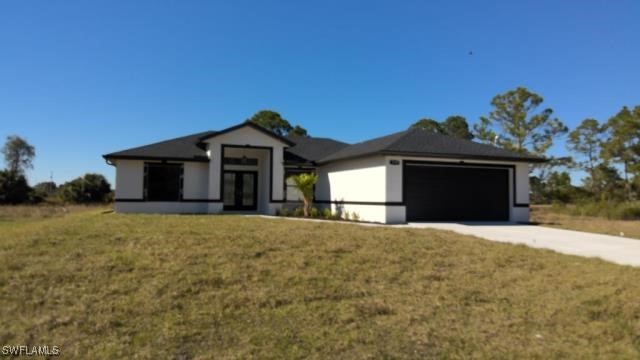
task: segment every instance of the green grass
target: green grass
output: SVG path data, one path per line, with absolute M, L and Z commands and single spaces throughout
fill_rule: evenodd
M 177 216 L 103 214 L 99 209 L 56 217 L 0 222 L 0 345 L 58 345 L 64 358 L 96 359 L 129 358 L 360 358 L 639 358 L 640 351 L 640 269 L 518 246 L 494 243 L 452 233 L 423 229 L 402 229 L 232 216 Z

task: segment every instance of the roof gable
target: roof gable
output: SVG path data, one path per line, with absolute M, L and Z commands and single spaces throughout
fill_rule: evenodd
M 225 129 L 202 137 L 200 140 L 201 142 L 222 135 L 238 130 L 245 127 L 249 127 L 254 129 L 268 136 L 278 140 L 286 145 L 291 146 L 295 144 L 285 137 L 279 135 L 270 130 L 263 127 L 253 122 L 249 121 L 245 121 L 245 122 Z

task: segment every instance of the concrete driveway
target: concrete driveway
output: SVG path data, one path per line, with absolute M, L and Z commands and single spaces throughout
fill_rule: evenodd
M 403 225 L 418 228 L 430 228 L 448 230 L 463 234 L 475 236 L 498 242 L 517 244 L 523 244 L 535 248 L 551 249 L 560 253 L 589 257 L 596 257 L 619 264 L 625 265 L 640 266 L 640 240 L 635 240 L 622 237 L 559 229 L 540 226 L 512 224 L 511 223 L 499 224 L 475 223 L 411 223 Z

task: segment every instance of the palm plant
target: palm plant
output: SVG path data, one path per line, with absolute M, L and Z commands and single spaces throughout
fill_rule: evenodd
M 314 186 L 318 180 L 318 176 L 313 173 L 303 173 L 291 176 L 290 178 L 294 183 L 297 189 L 301 192 L 303 199 L 304 204 L 303 211 L 305 217 L 309 217 L 311 211 L 313 199 L 314 191 Z

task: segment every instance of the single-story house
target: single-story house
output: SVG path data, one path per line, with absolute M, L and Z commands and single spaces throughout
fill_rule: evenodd
M 212 213 L 245 212 L 274 215 L 280 208 L 300 206 L 300 195 L 288 177 L 301 172 L 315 172 L 319 178 L 315 188 L 315 206 L 330 207 L 335 211 L 357 213 L 362 220 L 384 223 L 401 223 L 415 221 L 500 221 L 527 222 L 529 218 L 529 165 L 544 159 L 514 152 L 492 146 L 417 129 L 412 129 L 354 144 L 349 144 L 328 138 L 281 136 L 254 123 L 246 122 L 223 130 L 203 132 L 104 155 L 107 162 L 116 167 L 115 211 L 125 213 Z

